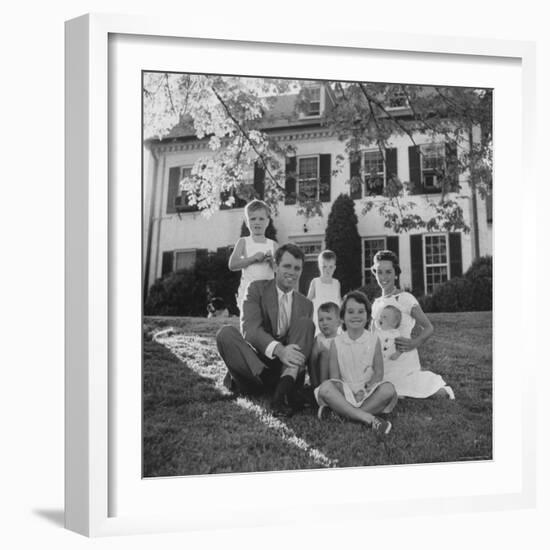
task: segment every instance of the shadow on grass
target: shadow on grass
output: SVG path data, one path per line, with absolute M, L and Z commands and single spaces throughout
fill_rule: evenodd
M 180 326 L 159 343 L 146 341 L 144 370 L 144 475 L 148 477 L 233 472 L 274 471 L 312 468 L 430 463 L 490 459 L 492 455 L 492 385 L 490 344 L 472 352 L 472 347 L 462 346 L 460 336 L 452 341 L 459 346 L 451 351 L 437 339 L 448 340 L 448 333 L 460 332 L 460 323 L 448 326 L 422 349 L 422 363 L 440 374 L 456 389 L 457 401 L 439 400 L 401 400 L 390 417 L 395 429 L 381 442 L 367 429 L 334 416 L 320 423 L 311 411 L 298 414 L 283 422 L 273 419 L 266 410 L 267 399 L 234 398 L 221 384 L 226 370 L 215 349 L 214 331 L 202 325 L 199 333 L 189 334 L 190 323 L 183 320 L 185 335 Z M 469 323 L 468 316 L 460 322 Z
M 204 348 L 187 358 L 180 352 L 176 355 L 161 344 L 154 342 L 146 342 L 144 368 L 144 418 L 143 473 L 145 477 L 318 468 L 333 465 L 331 461 L 295 434 L 292 427 L 272 417 L 266 412 L 264 399 L 236 398 L 220 385 L 224 372 L 219 364 L 208 364 L 209 349 Z M 188 363 L 198 361 L 204 364 L 204 374 L 197 373 Z M 194 342 L 195 346 L 202 344 L 200 339 Z

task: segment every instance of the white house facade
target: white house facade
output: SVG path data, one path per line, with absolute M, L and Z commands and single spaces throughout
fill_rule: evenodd
M 433 167 L 454 153 L 447 145 L 420 134 L 414 136 L 415 147 L 408 136 L 395 136 L 390 142 L 385 163 L 377 148 L 363 150 L 355 161 L 348 160 L 344 144 L 314 116 L 294 120 L 290 117 L 270 126 L 269 131 L 282 145 L 291 144 L 295 149 L 295 156 L 286 159 L 287 170 L 296 176 L 287 180 L 287 190 L 308 192 L 322 201 L 322 215 L 307 219 L 298 213 L 298 206 L 287 200 L 279 205 L 277 214 L 273 219 L 279 243 L 292 242 L 302 247 L 306 254 L 306 263 L 300 286 L 303 292 L 312 277 L 317 276 L 316 263 L 317 254 L 325 247 L 324 237 L 328 216 L 334 201 L 342 193 L 350 194 L 354 201 L 362 247 L 363 284 L 369 282 L 371 275 L 369 269 L 375 251 L 387 248 L 394 250 L 399 256 L 402 273 L 400 280 L 401 287 L 413 290 L 418 294 L 431 293 L 437 284 L 462 273 L 471 265 L 477 250 L 481 256 L 492 253 L 492 206 L 479 196 L 473 197 L 465 175 L 459 176 L 460 192 L 454 194 L 463 210 L 466 224 L 475 230 L 468 232 L 430 232 L 414 230 L 398 234 L 385 227 L 383 216 L 374 208 L 364 213 L 365 196 L 377 202 L 383 199 L 375 194 L 381 191 L 388 178 L 390 169 L 400 180 L 414 183 L 407 200 L 417 203 L 419 215 L 428 217 L 434 214 L 430 204 L 439 202 L 441 194 Z M 230 249 L 239 238 L 244 214 L 243 205 L 238 203 L 233 207 L 221 210 L 208 218 L 193 208 L 185 205 L 185 198 L 179 190 L 179 182 L 198 158 L 208 153 L 207 143 L 187 135 L 158 141 L 149 141 L 144 148 L 144 223 L 143 254 L 145 292 L 159 278 L 172 271 L 192 266 L 198 254 Z M 263 185 L 261 171 L 251 169 L 250 178 L 261 198 Z M 350 180 L 356 181 L 358 176 L 362 184 L 350 186 Z M 340 164 L 336 161 L 341 155 L 346 159 Z

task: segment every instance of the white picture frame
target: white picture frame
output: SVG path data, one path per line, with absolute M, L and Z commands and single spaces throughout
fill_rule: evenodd
M 207 21 L 188 28 L 167 18 L 102 15 L 88 15 L 66 22 L 66 452 L 65 522 L 68 529 L 91 536 L 291 523 L 290 513 L 283 517 L 268 513 L 270 506 L 243 500 L 234 505 L 243 513 L 233 516 L 231 496 L 239 485 L 245 493 L 261 483 L 267 491 L 297 480 L 320 506 L 318 472 L 265 474 L 142 480 L 134 462 L 139 431 L 127 411 L 133 411 L 140 398 L 138 385 L 128 385 L 122 391 L 113 370 L 119 360 L 117 338 L 134 341 L 140 355 L 141 333 L 113 334 L 112 329 L 126 315 L 134 328 L 136 311 L 140 311 L 140 291 L 128 310 L 114 303 L 125 293 L 115 284 L 121 242 L 130 242 L 142 229 L 134 223 L 141 215 L 124 214 L 125 231 L 121 230 L 120 200 L 110 184 L 116 178 L 118 158 L 109 153 L 117 114 L 108 109 L 119 90 L 118 71 L 136 70 L 134 47 L 143 54 L 144 40 L 157 39 L 163 48 L 174 48 L 178 41 L 191 41 L 193 49 L 203 44 L 214 58 L 225 47 L 248 47 L 250 52 L 284 52 L 294 55 L 383 55 L 387 66 L 409 57 L 413 66 L 425 62 L 491 66 L 502 75 L 494 97 L 513 104 L 504 87 L 508 67 L 520 101 L 511 115 L 520 136 L 519 156 L 504 160 L 505 138 L 498 112 L 495 120 L 496 136 L 504 136 L 500 143 L 496 141 L 495 176 L 506 187 L 513 178 L 531 182 L 534 127 L 535 51 L 534 43 L 496 40 L 354 31 L 350 29 L 221 29 L 209 26 Z M 508 308 L 498 306 L 510 280 L 506 274 L 510 262 L 497 252 L 504 249 L 496 236 L 495 273 L 500 274 L 495 285 L 495 362 L 513 362 L 521 352 L 526 359 L 518 389 L 521 413 L 510 419 L 500 405 L 514 390 L 514 382 L 502 367 L 495 374 L 495 442 L 508 441 L 509 445 L 495 449 L 494 460 L 487 464 L 459 464 L 466 477 L 488 481 L 473 492 L 465 482 L 463 493 L 441 490 L 441 480 L 430 490 L 412 479 L 446 480 L 457 465 L 435 465 L 348 470 L 329 473 L 327 486 L 367 479 L 394 479 L 407 489 L 383 499 L 377 494 L 351 498 L 336 494 L 339 505 L 335 516 L 360 521 L 367 509 L 371 517 L 529 507 L 535 502 L 535 426 L 526 420 L 535 413 L 535 362 L 529 349 L 503 350 L 512 335 Z M 495 193 L 495 220 L 503 219 L 508 208 L 518 206 L 519 228 L 512 235 L 503 224 L 497 227 L 504 241 L 517 247 L 515 261 L 535 255 L 527 236 L 535 231 L 535 217 L 527 217 L 527 199 L 511 199 L 505 191 Z M 205 48 L 204 56 L 179 69 L 191 71 L 213 70 L 217 61 L 210 61 Z M 128 45 L 129 57 L 110 59 L 110 45 L 119 38 Z M 318 521 L 322 516 L 314 505 L 305 513 L 307 521 Z M 207 496 L 215 490 L 221 495 L 218 506 L 210 506 Z M 525 328 L 529 310 L 525 305 L 516 323 Z M 128 465 L 129 481 L 120 477 L 120 461 Z M 185 496 L 175 508 L 171 499 L 177 494 Z M 252 74 L 257 74 L 252 54 L 249 60 Z M 160 504 L 157 513 L 143 503 Z M 501 167 L 511 161 L 509 176 Z M 167 55 L 164 69 L 172 69 Z M 276 495 L 271 506 L 280 506 Z M 519 272 L 520 281 L 528 275 Z M 172 494 L 166 500 L 162 491 Z

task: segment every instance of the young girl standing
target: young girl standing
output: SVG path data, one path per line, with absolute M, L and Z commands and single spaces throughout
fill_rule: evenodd
M 308 292 L 307 298 L 313 302 L 314 308 L 314 312 L 317 312 L 320 305 L 329 302 L 333 302 L 340 306 L 341 302 L 341 293 L 339 281 L 332 277 L 336 268 L 336 254 L 330 250 L 325 250 L 318 255 L 318 265 L 320 276 L 312 279 Z M 314 314 L 314 321 L 316 329 L 316 334 L 320 333 L 318 320 Z
M 384 370 L 380 342 L 374 334 L 365 330 L 369 319 L 370 305 L 366 296 L 361 291 L 351 291 L 344 298 L 340 313 L 344 331 L 335 337 L 329 352 L 329 379 L 322 383 L 314 392 L 319 405 L 318 417 L 322 419 L 328 407 L 341 415 L 369 426 L 378 434 L 385 435 L 391 430 L 391 423 L 373 415 L 383 412 L 387 413 L 391 411 L 397 402 L 397 395 L 391 383 L 384 381 Z
M 237 294 L 237 305 L 240 311 L 249 283 L 258 280 L 268 280 L 274 277 L 272 263 L 276 248 L 276 242 L 264 236 L 270 219 L 270 209 L 264 201 L 254 200 L 245 205 L 245 222 L 250 232 L 250 236 L 239 238 L 229 259 L 229 270 L 234 271 L 242 270 L 240 285 Z
M 435 396 L 440 396 L 454 399 L 454 393 L 451 387 L 446 384 L 442 377 L 432 372 L 421 370 L 417 348 L 423 344 L 433 333 L 433 326 L 412 294 L 402 291 L 395 286 L 397 277 L 401 272 L 397 256 L 389 250 L 385 250 L 375 253 L 372 269 L 383 295 L 374 301 L 372 314 L 374 329 L 380 329 L 380 317 L 385 307 L 392 306 L 400 310 L 401 314 L 401 323 L 398 329 L 401 336 L 395 339 L 396 351 L 402 353 L 396 359 L 384 358 L 384 380 L 391 382 L 394 386 L 399 397 L 425 398 Z M 411 338 L 411 332 L 416 323 L 423 329 L 415 338 Z

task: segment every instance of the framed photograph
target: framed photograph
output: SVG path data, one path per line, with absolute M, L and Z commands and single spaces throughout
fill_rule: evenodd
M 534 120 L 534 47 L 533 43 L 329 30 L 325 33 L 285 30 L 273 34 L 193 26 L 187 33 L 168 19 L 88 14 L 66 23 L 66 528 L 91 536 L 200 529 L 319 521 L 329 493 L 336 504 L 334 520 L 396 515 L 529 507 L 535 501 L 534 354 L 526 337 L 529 307 L 514 316 L 509 308 L 511 289 L 519 304 L 528 303 L 525 266 L 534 252 L 535 218 L 526 215 L 530 196 L 517 187 L 531 187 Z M 318 309 L 324 291 L 315 284 L 339 283 L 332 338 L 378 335 L 380 360 L 393 392 L 379 409 L 360 408 L 378 390 L 362 379 L 360 390 L 341 374 L 363 417 L 350 416 L 330 399 L 330 377 L 306 357 L 297 368 L 300 392 L 315 391 L 315 399 L 278 406 L 272 394 L 250 392 L 225 351 L 220 334 L 247 335 L 257 279 L 278 286 L 285 276 L 295 304 L 309 295 L 311 334 L 325 335 Z M 379 294 L 396 301 L 398 334 L 384 340 Z M 358 327 L 342 296 L 359 289 L 369 300 Z M 405 318 L 436 331 L 430 341 L 401 330 Z M 379 251 L 394 253 L 389 282 L 376 267 Z M 284 258 L 297 248 L 298 274 L 284 275 Z M 408 382 L 389 376 L 393 363 L 413 370 Z M 419 355 L 404 342 L 423 342 Z M 345 362 L 335 341 L 332 355 Z M 269 358 L 274 349 L 255 347 Z M 273 345 L 289 344 L 277 335 Z

